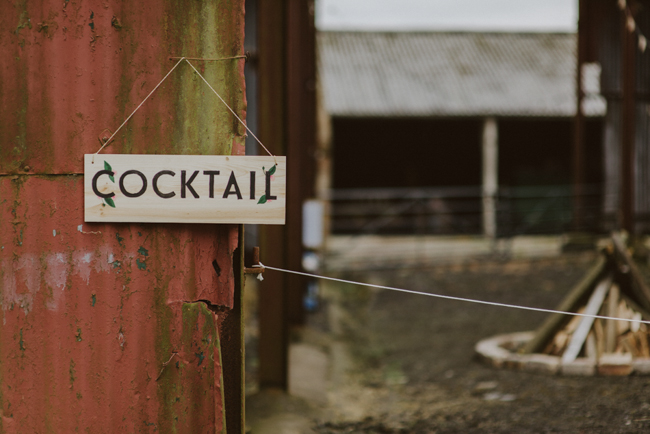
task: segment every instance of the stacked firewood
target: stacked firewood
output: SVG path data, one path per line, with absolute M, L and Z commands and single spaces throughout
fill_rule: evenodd
M 628 353 L 635 358 L 641 357 L 650 359 L 650 334 L 647 325 L 641 322 L 642 314 L 636 310 L 621 292 L 618 284 L 611 284 L 606 297 L 602 304 L 593 308 L 591 312 L 587 311 L 588 304 L 578 309 L 578 313 L 620 318 L 628 321 L 575 316 L 561 329 L 557 333 L 543 351 L 543 353 L 563 357 L 563 362 L 571 361 L 578 357 L 585 357 L 597 360 L 604 354 L 624 354 Z M 580 331 L 580 326 L 584 327 L 590 323 L 587 332 L 575 333 Z M 574 349 L 567 353 L 567 349 L 577 348 L 577 355 Z
M 590 359 L 599 363 L 604 358 L 610 359 L 619 357 L 624 359 L 639 358 L 650 359 L 650 326 L 644 322 L 650 321 L 650 290 L 621 234 L 613 234 L 600 259 L 580 283 L 570 292 L 556 310 L 568 312 L 577 312 L 585 316 L 570 316 L 559 314 L 552 314 L 532 338 L 518 351 L 523 354 L 542 353 L 561 357 L 563 364 L 571 363 L 580 357 Z

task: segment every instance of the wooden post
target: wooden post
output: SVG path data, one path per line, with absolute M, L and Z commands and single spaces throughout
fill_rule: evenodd
M 498 131 L 497 122 L 494 117 L 489 117 L 484 120 L 482 139 L 482 199 L 483 221 L 483 232 L 485 236 L 494 239 L 497 234 L 497 214 L 496 207 L 498 188 Z
M 304 200 L 314 195 L 315 113 L 315 32 L 312 1 L 290 0 L 258 0 L 259 84 L 259 130 L 261 139 L 274 154 L 287 156 L 287 163 L 292 169 L 292 175 L 287 181 L 286 227 L 260 227 L 260 243 L 262 250 L 262 257 L 281 268 L 300 270 L 302 261 L 302 205 Z M 287 390 L 288 327 L 304 322 L 304 311 L 302 306 L 305 283 L 304 277 L 277 273 L 266 273 L 260 294 L 259 378 L 261 387 L 275 387 Z
M 272 0 L 260 0 L 257 5 L 258 21 L 259 122 L 259 137 L 272 153 L 279 155 L 286 155 L 286 102 L 285 81 L 286 69 L 284 60 L 285 44 L 285 13 L 284 2 Z M 259 296 L 259 384 L 261 388 L 278 388 L 286 391 L 288 384 L 287 370 L 288 358 L 287 297 L 287 276 L 282 273 L 265 273 Z M 259 234 L 262 259 L 281 268 L 287 268 L 286 226 L 260 226 Z
M 579 17 L 578 22 L 576 76 L 576 111 L 574 119 L 573 179 L 573 192 L 574 196 L 573 205 L 573 227 L 574 231 L 579 231 L 583 229 L 584 223 L 584 197 L 585 171 L 585 120 L 582 105 L 584 94 L 582 80 L 582 67 L 585 62 L 587 54 L 587 44 L 586 1 L 584 0 L 579 0 Z
M 304 201 L 314 197 L 315 179 L 316 105 L 316 82 L 315 30 L 313 1 L 295 0 L 286 0 L 286 71 L 287 114 L 286 123 L 287 147 L 288 163 L 294 172 L 288 180 L 287 188 L 292 200 L 287 203 L 287 224 L 291 229 L 287 230 L 287 256 L 288 266 L 293 270 L 301 270 L 303 253 L 302 236 L 302 209 Z M 308 280 L 302 276 L 290 275 L 288 279 L 288 293 L 287 320 L 290 326 L 302 325 L 307 321 L 303 301 Z
M 636 38 L 636 34 L 628 29 L 626 15 L 621 13 L 622 49 L 623 54 L 621 71 L 622 93 L 621 149 L 621 227 L 630 234 L 634 235 L 634 211 L 635 207 L 634 200 L 634 150 L 635 128 L 635 76 Z

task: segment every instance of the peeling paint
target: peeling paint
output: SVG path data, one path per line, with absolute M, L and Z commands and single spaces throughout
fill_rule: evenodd
M 140 261 L 139 257 L 138 259 L 137 257 L 136 262 L 137 266 L 139 270 L 146 270 L 147 268 L 146 262 L 144 261 Z
M 73 267 L 75 274 L 77 274 L 88 284 L 90 283 L 90 279 L 91 273 L 93 268 L 91 263 L 93 254 L 90 252 L 79 252 L 75 251 L 72 255 L 73 263 Z
M 23 330 L 21 327 L 20 331 L 20 335 L 19 346 L 20 351 L 23 352 L 25 351 L 25 347 L 23 337 Z
M 17 304 L 24 312 L 26 316 L 32 308 L 34 295 L 40 288 L 40 283 L 41 265 L 38 257 L 33 254 L 26 254 L 13 261 L 1 260 L 2 267 L 2 307 L 5 312 Z
M 75 363 L 73 359 L 72 360 L 71 358 L 69 367 L 70 387 L 73 388 L 74 386 L 74 381 L 76 380 L 75 373 L 76 373 L 75 368 Z
M 66 282 L 69 272 L 69 267 L 65 253 L 54 253 L 48 255 L 46 262 L 47 264 L 45 274 L 45 280 L 52 289 L 60 289 L 61 291 L 65 290 Z

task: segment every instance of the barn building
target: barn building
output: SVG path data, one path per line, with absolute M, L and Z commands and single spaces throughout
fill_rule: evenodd
M 555 233 L 569 230 L 572 223 L 574 117 L 576 113 L 576 34 L 555 33 L 389 32 L 321 32 L 318 36 L 319 69 L 324 105 L 331 124 L 331 228 L 334 233 L 484 234 L 490 237 L 540 233 Z M 582 67 L 581 87 L 583 91 L 582 110 L 584 115 L 585 171 L 582 201 L 583 229 L 600 229 L 603 205 L 603 122 L 607 103 L 600 93 L 600 67 L 594 62 Z

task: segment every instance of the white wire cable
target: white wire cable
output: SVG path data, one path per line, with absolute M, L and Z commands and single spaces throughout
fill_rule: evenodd
M 259 265 L 253 265 L 253 267 L 257 267 L 265 269 L 315 278 L 319 279 L 332 281 L 394 291 L 411 294 L 427 296 L 436 298 L 480 304 L 501 307 L 540 312 L 592 318 L 621 321 L 626 321 L 646 324 L 650 324 L 650 321 L 646 320 L 627 319 L 623 318 L 599 315 L 594 315 L 575 312 L 570 312 L 551 309 L 540 308 L 524 306 L 459 297 L 411 290 L 387 286 L 366 283 L 336 278 L 296 271 L 283 269 L 264 265 L 260 261 Z

